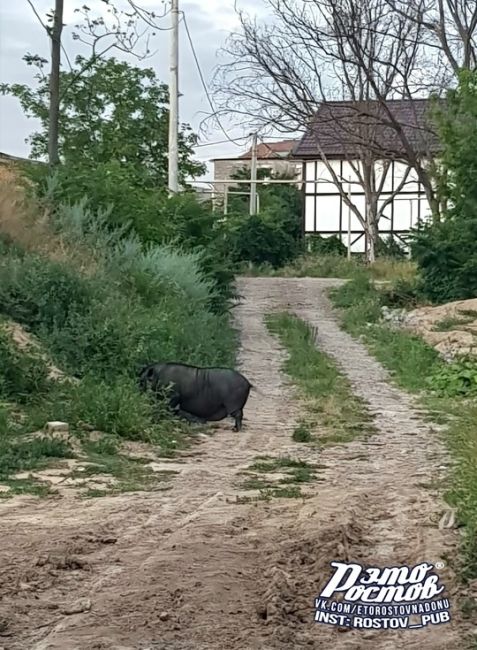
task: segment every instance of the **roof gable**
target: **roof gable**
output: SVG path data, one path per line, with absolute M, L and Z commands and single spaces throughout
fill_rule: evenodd
M 280 158 L 285 158 L 291 155 L 295 147 L 299 141 L 297 140 L 284 140 L 284 141 L 265 143 L 260 143 L 257 147 L 257 159 Z M 251 159 L 251 148 L 247 152 L 239 156 L 240 159 Z

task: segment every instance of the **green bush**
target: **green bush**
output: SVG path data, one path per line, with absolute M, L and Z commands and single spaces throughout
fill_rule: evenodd
M 471 218 L 461 218 L 455 217 L 449 216 L 445 220 L 426 225 L 422 230 L 415 234 L 412 246 L 412 254 L 418 265 L 420 279 L 419 286 L 420 293 L 427 299 L 435 303 L 441 303 L 458 300 L 470 299 L 477 295 L 477 252 L 474 247 L 477 239 L 477 219 Z
M 8 433 L 10 426 L 10 415 L 8 409 L 4 406 L 0 404 L 0 438 Z
M 442 147 L 440 171 L 437 175 L 437 185 L 448 206 L 443 215 L 413 234 L 412 254 L 418 264 L 421 279 L 420 288 L 423 295 L 433 302 L 445 302 L 471 298 L 477 296 L 477 251 L 475 244 L 477 237 L 477 186 L 476 181 L 477 147 L 477 71 L 461 71 L 458 88 L 449 91 L 445 104 L 440 106 L 437 116 Z
M 201 268 L 204 255 L 200 252 L 188 252 L 162 245 L 142 247 L 137 237 L 105 227 L 105 215 L 99 215 L 97 221 L 84 203 L 56 210 L 54 226 L 63 240 L 83 252 L 87 261 L 91 252 L 94 262 L 86 275 L 76 268 L 85 261 L 81 256 L 68 264 L 33 255 L 20 257 L 14 254 L 6 254 L 0 264 L 0 310 L 15 320 L 31 328 L 47 345 L 56 362 L 70 374 L 81 377 L 93 372 L 100 378 L 134 373 L 139 364 L 161 358 L 208 365 L 233 363 L 236 340 L 227 320 L 228 296 L 221 295 L 215 280 Z
M 419 289 L 419 284 L 417 278 L 409 279 L 399 278 L 393 282 L 389 288 L 384 288 L 381 290 L 383 303 L 394 308 L 401 308 L 416 307 L 422 300 L 422 299 Z
M 34 255 L 21 257 L 10 255 L 4 255 L 0 263 L 0 311 L 15 320 L 36 329 L 42 326 L 49 330 L 64 322 L 71 313 L 84 310 L 91 300 L 91 289 L 88 281 L 66 265 L 54 262 Z
M 50 385 L 47 366 L 39 356 L 21 351 L 13 344 L 10 334 L 0 327 L 0 397 L 21 403 L 34 400 L 48 392 Z
M 161 297 L 170 293 L 182 294 L 185 299 L 191 301 L 196 305 L 207 306 L 215 292 L 215 284 L 213 280 L 206 277 L 200 268 L 201 258 L 200 253 L 186 252 L 166 246 L 150 246 L 143 250 L 139 241 L 133 238 L 128 238 L 121 241 L 113 250 L 110 260 L 110 269 L 118 271 L 118 277 L 132 284 L 133 289 L 149 304 L 160 302 Z
M 378 240 L 375 253 L 377 257 L 384 257 L 390 259 L 406 259 L 406 252 L 403 244 L 398 241 L 396 237 L 391 236 L 386 239 L 380 237 Z
M 121 376 L 107 381 L 100 379 L 95 375 L 88 375 L 76 384 L 58 387 L 51 393 L 50 398 L 43 406 L 44 412 L 43 419 L 54 412 L 56 418 L 69 422 L 72 427 L 80 427 L 83 422 L 97 430 L 125 437 L 129 439 L 144 439 L 144 433 L 154 424 L 154 406 L 149 397 L 138 392 L 136 380 Z
M 442 364 L 429 378 L 429 385 L 438 395 L 450 397 L 463 396 L 472 396 L 477 394 L 477 363 L 475 359 L 471 358 L 465 359 L 464 357 L 449 364 Z
M 263 212 L 258 215 L 236 217 L 229 236 L 230 245 L 233 258 L 237 263 L 245 261 L 255 264 L 269 264 L 275 268 L 280 267 L 296 257 L 299 251 L 299 243 L 282 223 L 276 219 L 277 214 Z
M 327 255 L 346 256 L 347 254 L 347 247 L 342 242 L 338 236 L 323 237 L 317 234 L 316 235 L 310 236 L 307 241 L 309 246 L 310 253 Z
M 230 253 L 232 261 L 239 266 L 245 263 L 259 265 L 269 265 L 274 268 L 278 268 L 297 257 L 303 250 L 303 240 L 301 230 L 302 208 L 302 195 L 297 186 L 290 183 L 258 184 L 257 190 L 260 208 L 259 215 L 249 215 L 249 197 L 230 194 L 228 204 L 228 216 L 222 225 L 226 248 Z M 262 168 L 257 171 L 257 179 L 262 180 L 273 179 L 287 181 L 294 180 L 294 175 L 276 174 L 270 169 Z M 239 180 L 249 180 L 251 170 L 244 168 L 233 173 L 233 178 Z M 240 192 L 250 192 L 251 187 L 247 182 L 239 185 Z

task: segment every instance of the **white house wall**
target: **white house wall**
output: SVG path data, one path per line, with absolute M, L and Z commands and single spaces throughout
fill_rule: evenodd
M 324 237 L 338 235 L 343 243 L 347 246 L 349 222 L 349 209 L 333 181 L 333 175 L 322 160 L 304 162 L 304 189 L 305 193 L 304 212 L 304 229 L 306 234 L 318 233 Z M 430 210 L 422 187 L 415 172 L 411 169 L 399 194 L 386 206 L 378 228 L 384 237 L 394 236 L 404 241 L 411 228 L 415 227 L 430 216 Z M 336 175 L 344 185 L 345 192 L 350 192 L 350 199 L 363 216 L 365 213 L 365 201 L 363 189 L 353 168 L 359 165 L 358 161 L 352 164 L 347 161 L 333 160 L 329 164 Z M 377 177 L 380 182 L 384 174 L 383 189 L 380 198 L 381 205 L 388 199 L 405 177 L 407 167 L 404 163 L 394 162 L 387 166 L 383 163 L 377 163 Z M 364 229 L 356 215 L 351 211 L 350 220 L 352 252 L 365 252 Z

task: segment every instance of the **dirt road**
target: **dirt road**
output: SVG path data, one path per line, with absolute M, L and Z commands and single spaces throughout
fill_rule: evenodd
M 456 534 L 439 530 L 437 524 L 444 505 L 429 487 L 443 474 L 445 459 L 436 434 L 412 406 L 411 399 L 391 385 L 386 374 L 361 346 L 338 328 L 324 291 L 330 280 L 241 279 L 239 289 L 246 298 L 237 311 L 242 347 L 239 359 L 246 375 L 266 395 L 252 394 L 246 410 L 246 430 L 234 434 L 228 422 L 177 462 L 163 464 L 178 471 L 168 492 L 128 494 L 112 498 L 43 500 L 30 498 L 14 499 L 0 504 L 2 541 L 0 572 L 1 579 L 0 646 L 7 650 L 213 650 L 389 649 L 456 650 L 463 647 L 457 615 L 452 623 L 415 631 L 344 631 L 313 623 L 313 602 L 329 575 L 329 561 L 348 560 L 380 566 L 434 562 L 456 555 Z M 293 391 L 280 369 L 285 354 L 263 324 L 263 315 L 275 309 L 289 309 L 318 327 L 318 344 L 337 361 L 375 417 L 376 435 L 319 452 L 293 442 L 290 435 L 300 414 Z M 269 502 L 239 503 L 241 474 L 258 455 L 289 454 L 320 463 L 319 479 L 308 488 L 308 499 L 274 499 Z M 453 605 L 456 599 L 454 575 L 447 567 L 440 573 Z

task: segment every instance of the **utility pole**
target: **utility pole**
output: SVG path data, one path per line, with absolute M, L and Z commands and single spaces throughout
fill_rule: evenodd
M 348 230 L 347 253 L 347 259 L 351 261 L 351 206 L 350 208 L 351 200 L 351 180 L 349 177 L 348 190 Z
M 257 133 L 254 133 L 252 137 L 251 164 L 251 177 L 250 200 L 250 209 L 249 211 L 250 215 L 255 215 L 257 211 L 257 186 L 256 182 L 257 178 Z
M 59 133 L 59 116 L 60 94 L 60 71 L 61 49 L 61 36 L 63 25 L 63 0 L 56 0 L 53 21 L 53 25 L 50 33 L 51 43 L 51 67 L 49 83 L 49 95 L 50 93 L 49 112 L 48 149 L 48 161 L 50 166 L 53 167 L 57 165 L 59 161 L 58 145 Z
M 179 52 L 178 43 L 179 13 L 178 0 L 171 0 L 171 15 L 172 21 L 171 38 L 170 61 L 169 104 L 169 135 L 168 158 L 168 186 L 170 195 L 178 193 L 178 130 L 179 126 L 178 119 L 178 100 L 179 96 L 178 87 L 178 56 Z

